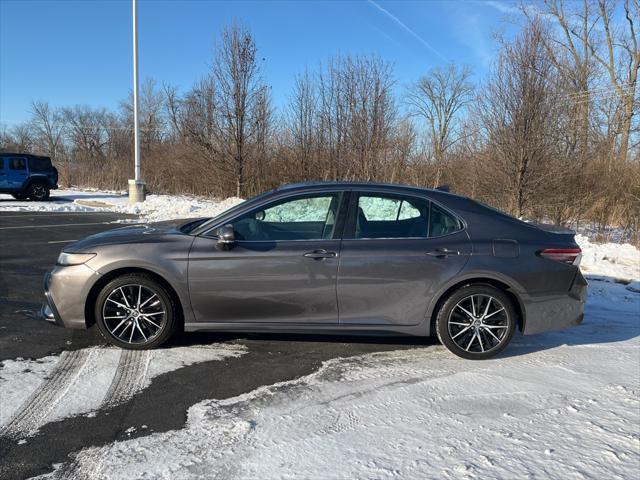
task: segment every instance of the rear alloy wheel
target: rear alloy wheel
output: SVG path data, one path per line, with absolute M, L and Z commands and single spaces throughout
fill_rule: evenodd
M 510 298 L 502 291 L 489 285 L 469 285 L 454 292 L 445 302 L 438 313 L 437 322 L 437 333 L 442 343 L 453 353 L 463 358 L 470 359 L 484 359 L 492 357 L 502 351 L 509 343 L 514 333 L 516 324 L 516 313 Z
M 158 346 L 167 340 L 174 332 L 176 323 L 176 306 L 171 294 L 161 285 L 149 276 L 141 274 L 128 274 L 117 278 L 106 285 L 98 296 L 95 309 L 95 314 L 100 331 L 107 341 L 117 346 L 128 349 L 148 349 Z
M 41 182 L 35 182 L 28 186 L 27 192 L 27 196 L 32 200 L 39 201 L 43 201 L 48 199 L 50 195 L 50 191 L 49 187 L 45 184 Z

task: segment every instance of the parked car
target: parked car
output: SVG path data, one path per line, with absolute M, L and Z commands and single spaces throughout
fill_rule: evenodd
M 95 323 L 109 343 L 128 349 L 148 349 L 162 344 L 179 328 L 188 331 L 287 332 L 436 335 L 447 348 L 463 358 L 478 359 L 491 357 L 505 348 L 516 330 L 528 334 L 576 325 L 582 322 L 587 283 L 578 269 L 581 253 L 572 232 L 525 223 L 473 200 L 446 192 L 399 185 L 330 182 L 288 185 L 252 198 L 213 218 L 169 222 L 121 228 L 91 236 L 64 247 L 53 270 L 46 274 L 44 316 L 51 321 L 70 328 L 86 328 Z
M 49 157 L 26 154 L 2 153 L 0 157 L 0 193 L 7 193 L 19 200 L 28 199 L 41 201 L 49 199 L 50 190 L 57 189 L 58 175 L 57 169 L 53 166 Z

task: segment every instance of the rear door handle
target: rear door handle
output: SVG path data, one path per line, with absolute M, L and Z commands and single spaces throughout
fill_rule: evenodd
M 318 249 L 320 250 L 316 250 L 309 252 L 304 253 L 303 256 L 309 258 L 318 259 L 333 258 L 337 257 L 337 253 L 335 252 L 327 251 L 323 249 Z
M 439 248 L 428 252 L 426 252 L 426 255 L 441 258 L 445 258 L 449 256 L 458 255 L 460 255 L 460 252 L 456 250 L 452 250 L 445 248 Z

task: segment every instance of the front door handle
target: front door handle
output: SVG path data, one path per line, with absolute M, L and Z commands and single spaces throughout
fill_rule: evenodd
M 441 258 L 445 258 L 451 255 L 451 256 L 456 255 L 460 255 L 460 252 L 456 250 L 452 250 L 445 248 L 439 248 L 428 252 L 426 252 L 426 255 Z
M 316 259 L 318 260 L 328 258 L 333 258 L 337 257 L 337 253 L 335 252 L 327 251 L 323 249 L 318 249 L 320 250 L 316 250 L 309 252 L 307 252 L 303 254 L 304 257 Z

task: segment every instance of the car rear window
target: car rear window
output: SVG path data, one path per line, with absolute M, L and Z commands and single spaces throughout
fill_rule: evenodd
M 429 237 L 436 237 L 448 235 L 462 229 L 463 227 L 462 223 L 453 215 L 437 205 L 432 203 L 431 207 L 429 233 Z
M 51 169 L 51 160 L 48 158 L 29 158 L 29 170 L 34 171 L 46 171 Z

